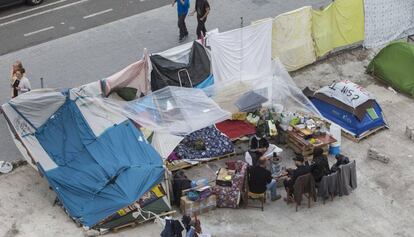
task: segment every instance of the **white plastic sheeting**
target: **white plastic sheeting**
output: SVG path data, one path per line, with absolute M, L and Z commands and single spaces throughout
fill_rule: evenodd
M 211 46 L 211 54 L 213 71 L 215 79 L 215 84 L 220 84 L 237 81 L 249 80 L 271 76 L 271 61 L 272 21 L 268 20 L 261 23 L 252 25 L 238 29 L 221 33 L 212 34 L 209 39 L 209 42 Z
M 368 48 L 372 48 L 381 46 L 393 40 L 402 38 L 414 34 L 414 0 L 365 0 L 365 37 L 364 46 Z
M 297 86 L 283 65 L 277 57 L 272 62 L 272 68 L 273 74 L 269 77 L 265 77 L 254 80 L 234 81 L 221 86 L 214 85 L 206 89 L 205 90 L 218 105 L 223 109 L 232 113 L 238 112 L 239 108 L 236 106 L 236 102 L 244 95 L 250 92 L 256 93 L 268 99 L 268 101 L 262 104 L 265 106 L 271 106 L 277 109 L 278 112 L 286 111 L 287 112 L 300 112 L 308 114 L 312 114 L 316 116 L 320 116 L 319 112 L 310 101 Z
M 300 112 L 313 115 L 320 116 L 319 112 L 316 108 L 297 86 L 283 65 L 278 59 L 273 59 L 273 69 L 272 92 L 272 105 L 277 108 L 279 108 L 279 112 L 285 111 L 288 112 Z
M 364 103 L 369 100 L 374 98 L 366 89 L 361 86 L 354 83 L 348 80 L 344 80 L 342 81 L 333 83 L 329 86 L 325 86 L 315 92 L 320 93 L 337 100 L 353 108 L 356 108 Z
M 168 132 L 175 135 L 185 135 L 200 129 L 225 120 L 231 117 L 230 113 L 221 109 L 212 99 L 208 97 L 202 89 L 174 87 L 166 87 L 144 97 L 128 102 L 105 99 L 106 104 L 110 106 L 115 110 L 120 112 L 140 125 L 150 130 Z
M 153 136 L 152 137 L 151 145 L 156 149 L 163 159 L 166 159 L 173 151 L 177 146 L 177 145 L 185 138 L 181 136 L 177 136 L 164 132 L 154 132 Z

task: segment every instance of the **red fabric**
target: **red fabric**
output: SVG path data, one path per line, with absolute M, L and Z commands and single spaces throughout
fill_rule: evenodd
M 216 124 L 217 129 L 219 130 L 233 140 L 247 135 L 251 135 L 256 133 L 256 127 L 244 121 L 236 120 L 227 120 Z

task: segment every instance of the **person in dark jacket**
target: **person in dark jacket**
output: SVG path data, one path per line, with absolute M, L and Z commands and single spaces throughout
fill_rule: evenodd
M 249 149 L 248 151 L 252 159 L 252 165 L 255 166 L 258 164 L 258 160 L 262 157 L 267 150 L 269 146 L 269 144 L 263 133 L 257 132 L 255 135 L 250 138 L 249 143 Z
M 310 166 L 304 164 L 304 158 L 302 155 L 298 155 L 292 159 L 294 160 L 294 161 L 297 168 L 295 169 L 291 169 L 287 170 L 287 173 L 283 174 L 287 177 L 284 181 L 284 186 L 286 190 L 287 194 L 287 198 L 284 200 L 291 203 L 293 200 L 294 185 L 298 177 L 307 174 L 311 172 Z
M 320 182 L 323 176 L 327 175 L 331 172 L 330 171 L 329 165 L 327 157 L 323 154 L 323 149 L 321 148 L 315 148 L 313 154 L 313 160 L 311 166 L 311 172 L 314 178 L 316 183 Z
M 269 147 L 269 143 L 265 137 L 265 135 L 263 132 L 257 131 L 255 135 L 250 138 L 249 143 L 249 149 L 253 151 L 256 151 L 254 150 L 265 148 L 264 152 Z
M 267 190 L 271 192 L 271 201 L 275 201 L 281 198 L 281 197 L 282 196 L 277 194 L 277 182 L 272 176 L 270 171 L 266 169 L 267 165 L 268 159 L 264 157 L 261 157 L 258 162 L 258 166 L 253 166 L 249 168 L 248 185 L 249 183 L 249 191 L 253 193 L 259 194 L 263 193 Z
M 206 32 L 207 32 L 205 25 L 207 18 L 208 15 L 210 11 L 210 6 L 208 0 L 196 0 L 195 7 L 194 11 L 190 14 L 193 15 L 196 13 L 198 25 L 196 31 L 198 39 L 199 39 L 206 36 Z
M 336 159 L 336 163 L 332 165 L 331 169 L 329 170 L 333 173 L 339 170 L 339 168 L 341 165 L 348 164 L 349 162 L 349 158 L 341 154 L 337 154 L 335 157 Z

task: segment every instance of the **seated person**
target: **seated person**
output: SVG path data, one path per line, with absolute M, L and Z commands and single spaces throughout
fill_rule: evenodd
M 258 149 L 265 148 L 267 149 L 269 147 L 269 143 L 265 137 L 265 134 L 261 132 L 258 130 L 255 135 L 250 138 L 249 143 L 249 150 L 254 151 Z
M 264 139 L 264 134 L 259 131 L 255 134 L 255 135 L 250 138 L 249 145 L 249 149 L 247 153 L 246 154 L 246 159 L 247 163 L 252 166 L 256 166 L 260 157 L 262 157 L 267 150 L 269 146 L 269 144 L 265 137 Z
M 331 169 L 329 170 L 333 173 L 339 170 L 339 168 L 341 165 L 348 164 L 349 162 L 349 158 L 341 154 L 337 154 L 335 157 L 336 159 L 336 163 L 332 165 Z
M 249 168 L 249 180 L 248 178 L 249 190 L 250 192 L 258 194 L 263 193 L 268 189 L 271 193 L 271 201 L 275 201 L 281 198 L 281 197 L 282 196 L 277 194 L 277 185 L 276 180 L 272 178 L 271 173 L 270 171 L 266 169 L 268 159 L 264 157 L 261 157 L 258 161 L 258 165 Z
M 313 154 L 313 160 L 311 166 L 310 164 L 311 170 L 311 172 L 314 178 L 316 183 L 320 182 L 323 176 L 327 175 L 331 172 L 330 171 L 329 165 L 327 157 L 323 154 L 323 149 L 321 148 L 315 148 Z
M 247 163 L 251 166 L 256 166 L 258 165 L 258 161 L 263 155 L 266 151 L 266 148 L 261 148 L 254 150 L 250 150 L 247 152 L 246 153 L 245 158 Z
M 258 130 L 256 134 L 250 138 L 249 145 L 249 151 L 254 152 L 259 150 L 261 154 L 269 158 L 271 158 L 275 152 L 277 154 L 283 151 L 282 149 L 273 144 L 270 144 L 263 133 Z
M 293 159 L 297 168 L 295 169 L 290 169 L 282 176 L 286 176 L 286 179 L 284 180 L 284 184 L 287 194 L 287 198 L 284 200 L 288 202 L 293 202 L 293 193 L 294 189 L 293 188 L 297 178 L 303 175 L 307 174 L 311 172 L 310 166 L 304 164 L 304 158 L 302 155 L 298 155 Z

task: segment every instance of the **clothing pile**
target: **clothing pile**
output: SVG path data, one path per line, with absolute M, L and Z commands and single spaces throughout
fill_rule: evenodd
M 199 236 L 202 232 L 201 226 L 201 222 L 195 217 L 193 220 L 190 216 L 184 215 L 181 220 L 175 220 L 170 218 L 166 218 L 165 221 L 165 225 L 164 229 L 161 233 L 160 237 L 195 237 Z M 185 235 L 182 234 L 185 229 Z

